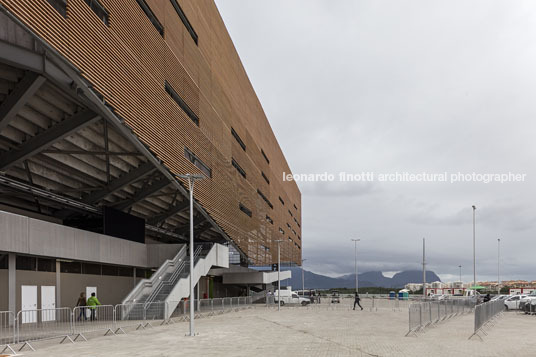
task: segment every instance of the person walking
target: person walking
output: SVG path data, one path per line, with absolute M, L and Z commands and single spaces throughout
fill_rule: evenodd
M 357 292 L 355 292 L 354 305 L 353 310 L 355 310 L 356 304 L 361 308 L 362 311 L 363 309 L 363 308 L 360 304 L 360 298 Z
M 97 298 L 95 293 L 94 292 L 90 295 L 92 296 L 87 300 L 87 305 L 90 310 L 90 320 L 93 321 L 96 319 L 96 307 L 101 304 Z
M 81 292 L 77 302 L 75 306 L 79 307 L 79 312 L 78 321 L 81 321 L 82 317 L 85 320 L 87 320 L 86 313 L 86 306 L 87 306 L 85 294 L 84 292 Z

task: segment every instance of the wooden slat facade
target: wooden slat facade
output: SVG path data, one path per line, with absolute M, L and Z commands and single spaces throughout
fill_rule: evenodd
M 198 36 L 198 45 L 194 42 L 169 0 L 146 0 L 149 6 L 165 29 L 163 38 L 158 32 L 135 0 L 99 0 L 109 14 L 109 26 L 105 25 L 83 0 L 67 0 L 67 18 L 62 17 L 46 0 L 0 0 L 3 6 L 74 65 L 117 111 L 140 139 L 156 154 L 174 174 L 200 171 L 183 156 L 185 145 L 212 169 L 212 177 L 196 184 L 196 197 L 214 219 L 255 264 L 269 264 L 277 262 L 277 245 L 273 240 L 282 239 L 282 261 L 301 263 L 301 228 L 296 222 L 301 223 L 301 194 L 295 182 L 283 182 L 282 174 L 291 172 L 213 0 L 177 0 Z M 164 82 L 169 82 L 200 120 L 198 127 L 165 91 Z M 243 178 L 231 164 L 233 157 L 246 172 L 247 178 Z M 245 152 L 231 134 L 232 126 L 247 147 Z M 239 201 L 252 211 L 252 218 L 239 210 Z M 258 188 L 274 206 L 272 210 L 257 192 Z M 270 179 L 269 185 L 261 175 L 262 171 Z M 261 148 L 270 160 L 269 165 L 261 153 Z M 267 215 L 273 220 L 272 224 L 266 220 Z M 284 230 L 284 234 L 279 233 L 279 226 Z

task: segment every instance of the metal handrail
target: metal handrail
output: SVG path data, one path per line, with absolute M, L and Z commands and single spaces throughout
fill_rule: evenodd
M 162 275 L 169 267 L 181 262 L 182 256 L 186 254 L 186 250 L 187 246 L 183 246 L 172 260 L 166 260 L 154 274 L 148 279 L 142 279 L 136 286 L 127 296 L 123 301 L 124 302 L 135 301 L 134 297 L 138 295 L 144 288 L 153 286 L 158 277 Z
M 180 266 L 175 270 L 169 279 L 165 281 L 160 280 L 159 284 L 157 286 L 146 300 L 144 303 L 147 305 L 153 303 L 155 298 L 159 295 L 164 286 L 174 286 L 177 282 L 180 275 L 184 270 L 187 265 L 189 268 L 189 257 L 188 257 L 182 261 Z M 199 257 L 201 252 L 203 248 L 203 245 L 198 245 L 194 253 L 194 262 L 196 262 Z

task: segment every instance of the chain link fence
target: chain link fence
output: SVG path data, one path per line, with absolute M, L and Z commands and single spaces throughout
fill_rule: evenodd
M 472 312 L 476 306 L 472 299 L 454 299 L 450 300 L 413 303 L 409 305 L 409 327 L 406 336 L 423 329 L 430 325 L 434 324 L 449 318 L 463 314 Z

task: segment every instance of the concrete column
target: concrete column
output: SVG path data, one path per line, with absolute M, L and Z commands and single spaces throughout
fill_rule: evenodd
M 137 272 L 135 266 L 133 269 L 133 287 L 137 286 L 136 285 L 136 278 Z
M 15 314 L 17 313 L 16 308 L 17 304 L 16 303 L 17 299 L 16 288 L 16 254 L 12 253 L 8 253 L 8 304 L 9 310 Z
M 197 292 L 196 290 L 197 298 L 197 311 L 199 311 L 200 307 L 200 298 L 201 300 L 200 293 L 200 281 L 196 284 L 197 290 L 196 288 Z
M 57 260 L 56 261 L 56 308 L 60 308 L 62 307 L 61 302 L 61 262 Z

